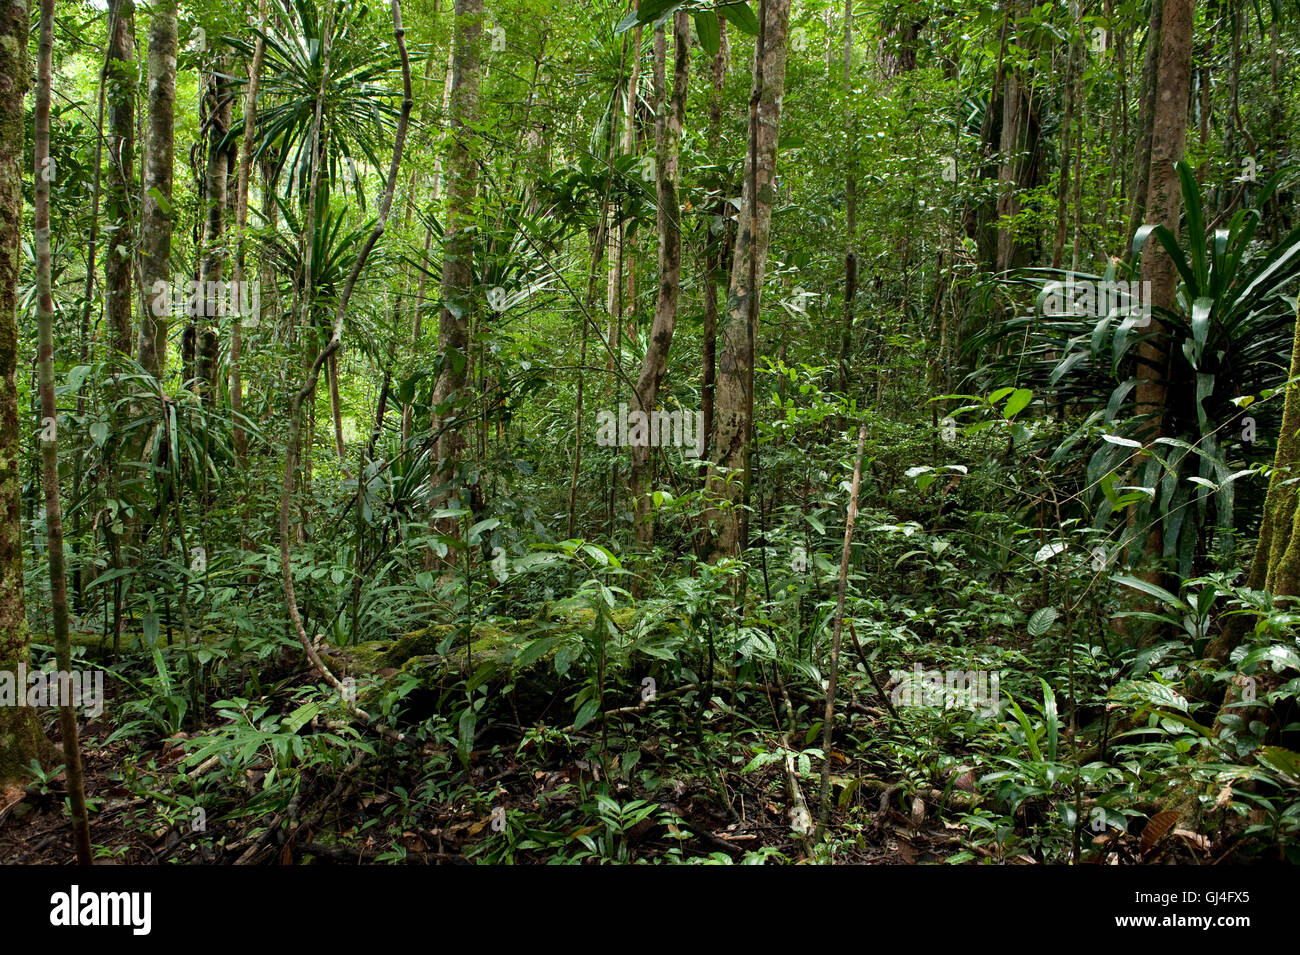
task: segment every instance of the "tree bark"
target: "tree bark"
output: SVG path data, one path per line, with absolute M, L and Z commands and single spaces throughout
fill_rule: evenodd
M 444 221 L 444 249 L 441 285 L 443 302 L 439 321 L 439 345 L 444 360 L 433 394 L 437 465 L 433 477 L 434 485 L 444 487 L 436 499 L 447 501 L 465 443 L 458 420 L 464 403 L 469 359 L 469 318 L 473 305 L 473 206 L 477 181 L 477 168 L 472 150 L 472 125 L 477 111 L 483 0 L 456 0 L 454 7 L 453 71 L 449 121 L 453 136 L 447 164 L 447 202 Z
M 175 0 L 160 0 L 153 6 L 148 53 L 148 135 L 141 210 L 140 271 L 147 302 L 142 314 L 137 349 L 138 362 L 157 378 L 162 376 L 165 365 L 173 282 L 170 267 L 172 230 L 175 90 L 177 45 L 177 9 Z M 160 298 L 158 282 L 166 289 Z
M 46 161 L 49 157 L 54 0 L 41 0 L 38 55 L 38 81 L 34 111 L 34 231 L 36 266 L 38 337 L 38 374 L 42 420 L 41 449 L 54 638 L 59 672 L 72 672 L 63 531 L 61 511 L 53 350 L 54 307 L 52 294 L 50 226 L 50 178 Z M 59 719 L 72 819 L 73 841 L 79 865 L 93 865 L 76 715 L 72 699 L 60 699 Z
M 705 250 L 704 307 L 702 338 L 701 421 L 703 435 L 702 462 L 706 462 L 710 459 L 717 371 L 716 351 L 718 318 L 718 272 L 723 268 L 728 230 L 728 206 L 724 197 L 719 200 L 715 215 L 719 225 L 718 234 L 710 238 Z M 722 105 L 729 54 L 726 21 L 719 18 L 719 49 L 712 62 L 712 87 L 709 102 L 709 129 L 708 133 L 709 155 L 718 157 L 722 130 Z M 707 465 L 702 463 L 700 476 L 707 477 Z
M 663 24 L 656 28 L 654 36 L 655 57 L 654 82 L 656 109 L 656 136 L 658 255 L 659 284 L 654 319 L 635 390 L 637 407 L 648 416 L 655 408 L 674 333 L 680 288 L 681 264 L 681 229 L 678 190 L 678 145 L 683 129 L 690 62 L 689 14 L 680 8 L 674 14 L 674 70 L 672 96 L 669 102 L 666 86 L 666 33 Z M 654 523 L 650 495 L 653 447 L 648 443 L 631 449 L 630 481 L 635 507 L 635 539 L 639 548 L 648 549 L 654 542 Z
M 229 169 L 229 154 L 223 144 L 229 130 L 231 115 L 231 94 L 229 81 L 225 75 L 225 66 L 219 63 L 214 69 L 208 84 L 208 140 L 205 176 L 205 192 L 206 222 L 200 279 L 203 285 L 202 314 L 199 323 L 198 393 L 205 404 L 214 405 L 219 341 L 217 328 L 218 319 L 225 309 L 219 306 L 229 297 L 221 294 L 226 256 L 225 218 Z
M 132 268 L 136 240 L 130 202 L 134 194 L 134 158 L 136 74 L 134 59 L 134 0 L 116 0 L 116 15 L 109 41 L 107 101 L 109 105 L 111 171 L 106 199 L 105 299 L 112 354 L 131 354 L 135 337 L 133 323 Z
M 738 234 L 733 259 L 719 372 L 713 444 L 715 459 L 709 475 L 709 490 L 712 501 L 708 518 L 717 535 L 713 557 L 736 556 L 746 543 L 747 523 L 741 506 L 748 494 L 753 413 L 753 373 L 761 291 L 767 254 L 773 203 L 778 136 L 784 86 L 790 0 L 762 0 L 759 35 L 754 64 L 754 79 L 750 102 L 749 137 Z
M 238 162 L 235 213 L 235 253 L 233 267 L 233 284 L 244 307 L 251 307 L 253 297 L 243 291 L 246 280 L 245 259 L 245 231 L 247 220 L 252 157 L 257 117 L 257 102 L 266 42 L 259 31 L 254 47 L 253 57 L 248 69 L 248 84 L 245 96 L 243 116 L 243 129 Z M 232 422 L 232 440 L 238 464 L 244 465 L 247 457 L 247 438 L 241 422 L 243 411 L 242 354 L 242 329 L 246 318 L 242 315 L 237 315 L 232 319 L 229 354 L 228 382 Z M 259 29 L 266 30 L 266 0 L 259 0 Z M 260 320 L 260 316 L 253 316 L 253 326 Z
M 1133 179 L 1130 193 L 1129 236 L 1135 233 L 1146 215 L 1150 176 L 1153 129 L 1159 86 L 1159 67 L 1164 5 L 1164 0 L 1151 0 L 1151 5 L 1141 81 L 1141 98 L 1139 106 L 1139 142 L 1132 172 Z
M 24 133 L 24 97 L 29 80 L 27 57 L 29 11 L 25 0 L 0 6 L 0 671 L 16 673 L 18 665 L 28 663 L 30 636 L 25 610 L 21 521 L 20 468 L 22 460 L 15 375 L 17 359 L 16 291 L 21 268 L 22 168 Z M 0 706 L 0 784 L 30 778 L 29 763 L 34 759 L 47 763 L 53 755 L 31 706 Z
M 1145 204 L 1147 222 L 1165 226 L 1176 235 L 1179 230 L 1182 199 L 1176 164 L 1183 160 L 1190 87 L 1194 0 L 1164 0 L 1157 82 L 1158 93 L 1153 110 L 1149 186 Z M 1152 416 L 1145 430 L 1148 441 L 1162 434 L 1168 357 L 1162 339 L 1164 328 L 1158 317 L 1152 316 L 1150 329 L 1155 335 L 1139 345 L 1135 412 Z M 1150 283 L 1152 309 L 1174 307 L 1178 275 L 1172 260 L 1157 241 L 1148 241 L 1143 251 L 1141 279 Z
M 849 382 L 849 357 L 854 327 L 854 308 L 857 289 L 858 267 L 856 252 L 856 136 L 853 127 L 852 100 L 853 22 L 853 0 L 845 0 L 843 36 L 843 90 L 845 98 L 845 131 L 850 152 L 845 183 L 846 213 L 845 285 L 843 322 L 838 358 L 840 392 L 847 394 Z

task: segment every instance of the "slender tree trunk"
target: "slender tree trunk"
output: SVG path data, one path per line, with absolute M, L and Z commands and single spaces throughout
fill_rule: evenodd
M 105 289 L 106 310 L 113 354 L 132 354 L 134 341 L 132 270 L 136 240 L 131 210 L 132 197 L 137 193 L 134 187 L 134 160 L 136 73 L 134 46 L 134 0 L 118 0 L 111 34 L 107 81 L 110 130 L 110 175 L 105 207 L 106 216 Z
M 674 333 L 680 289 L 681 261 L 681 229 L 678 193 L 678 147 L 684 120 L 690 61 L 689 13 L 680 9 L 673 16 L 675 58 L 672 95 L 669 102 L 666 84 L 666 39 L 664 25 L 656 28 L 654 38 L 655 53 L 654 80 L 656 108 L 656 138 L 658 250 L 659 283 L 655 315 L 635 391 L 638 409 L 649 416 L 655 407 Z M 649 440 L 645 445 L 632 447 L 630 477 L 636 517 L 635 537 L 639 548 L 647 549 L 654 543 L 654 519 L 649 495 L 653 449 L 650 445 L 662 439 L 651 425 Z
M 1141 99 L 1139 107 L 1139 142 L 1132 172 L 1133 180 L 1130 195 L 1131 202 L 1128 235 L 1132 236 L 1145 219 L 1151 169 L 1153 128 L 1159 89 L 1158 69 L 1160 57 L 1163 16 L 1165 0 L 1151 0 L 1151 5 L 1141 83 Z
M 1072 24 L 1072 40 L 1069 45 L 1064 83 L 1064 111 L 1060 135 L 1060 150 L 1061 160 L 1057 184 L 1056 228 L 1052 254 L 1052 268 L 1061 268 L 1067 233 L 1071 160 L 1071 141 L 1076 120 L 1077 52 L 1080 46 L 1079 35 L 1082 29 L 1079 18 L 1080 14 L 1078 2 L 1071 2 Z
M 845 100 L 845 131 L 849 145 L 849 167 L 845 182 L 846 215 L 845 288 L 843 325 L 839 349 L 839 384 L 841 392 L 847 394 L 849 383 L 849 357 L 854 327 L 854 308 L 857 289 L 858 267 L 856 252 L 856 135 L 853 125 L 852 101 L 853 23 L 853 0 L 845 0 L 843 38 L 843 88 Z
M 1002 99 L 1001 160 L 999 178 L 996 270 L 1000 272 L 1025 266 L 1034 258 L 1033 242 L 1022 237 L 1020 228 L 1015 221 L 1022 208 L 1022 194 L 1036 186 L 1039 161 L 1039 137 L 1038 108 L 1032 87 L 1032 75 L 1016 61 L 1006 73 Z M 1027 3 L 1016 6 L 1017 35 L 1020 29 L 1020 19 L 1028 13 Z
M 732 267 L 720 363 L 714 436 L 714 467 L 710 469 L 709 490 L 714 502 L 708 518 L 717 535 L 713 556 L 736 556 L 746 544 L 747 523 L 742 508 L 749 487 L 753 416 L 753 374 L 760 297 L 765 269 L 775 188 L 776 155 L 784 85 L 790 0 L 762 0 L 759 35 L 754 62 L 754 81 L 750 99 L 749 140 L 738 231 Z
M 444 222 L 444 245 L 439 342 L 444 361 L 433 393 L 434 423 L 438 461 L 433 478 L 440 500 L 448 500 L 465 443 L 459 420 L 463 414 L 470 351 L 469 318 L 473 306 L 473 208 L 477 179 L 477 168 L 472 150 L 472 125 L 477 112 L 483 0 L 456 0 L 454 7 L 454 52 L 449 122 L 453 135 L 447 166 L 447 201 Z M 444 529 L 454 531 L 455 521 L 449 521 Z
M 635 309 L 634 295 L 624 295 L 625 286 L 624 277 L 631 274 L 627 261 L 628 249 L 626 224 L 616 205 L 611 213 L 613 219 L 608 230 L 609 254 L 609 268 L 607 290 L 607 311 L 609 318 L 606 370 L 612 372 L 617 364 L 621 346 L 624 312 Z M 624 104 L 623 129 L 621 145 L 622 155 L 631 155 L 636 149 L 636 113 L 639 101 L 640 71 L 640 54 L 642 38 L 642 25 L 637 25 L 631 32 L 630 48 L 632 57 L 631 68 Z M 632 0 L 631 9 L 639 9 L 639 0 Z
M 231 91 L 224 64 L 218 63 L 209 79 L 208 94 L 208 141 L 205 180 L 206 226 L 200 279 L 203 285 L 202 315 L 200 319 L 198 373 L 200 398 L 210 406 L 214 405 L 219 341 L 218 318 L 226 310 L 220 306 L 228 297 L 221 294 L 226 256 L 225 218 L 229 169 L 229 152 L 222 147 L 230 126 L 231 110 Z
M 1180 181 L 1175 167 L 1184 156 L 1190 88 L 1194 0 L 1163 0 L 1163 11 L 1156 100 L 1153 114 L 1148 196 L 1145 203 L 1146 222 L 1165 226 L 1176 235 L 1179 230 L 1182 202 Z M 1137 414 L 1152 416 L 1146 430 L 1149 441 L 1163 433 L 1168 356 L 1162 338 L 1164 330 L 1161 321 L 1153 315 L 1151 329 L 1156 335 L 1139 345 L 1136 396 Z M 1143 247 L 1141 280 L 1150 282 L 1152 309 L 1174 307 L 1178 275 L 1172 260 L 1157 241 L 1151 240 Z
M 1194 0 L 1163 0 L 1156 97 L 1153 112 L 1148 194 L 1145 203 L 1146 222 L 1163 225 L 1177 236 L 1182 206 L 1181 187 L 1175 166 L 1184 156 L 1191 77 Z M 1143 440 L 1152 441 L 1164 434 L 1169 358 L 1165 333 L 1157 311 L 1174 307 L 1179 276 L 1172 260 L 1157 241 L 1149 239 L 1142 252 L 1141 281 L 1150 283 L 1151 336 L 1139 345 L 1136 375 L 1135 414 L 1146 417 L 1141 433 Z M 1163 522 L 1156 518 L 1149 529 L 1144 547 L 1148 558 L 1159 558 L 1162 548 Z M 1160 578 L 1159 569 L 1152 567 L 1147 577 L 1154 582 Z
M 244 100 L 243 127 L 237 173 L 235 215 L 235 252 L 233 268 L 233 285 L 244 308 L 251 308 L 255 297 L 260 305 L 260 295 L 253 297 L 245 291 L 246 276 L 245 263 L 245 230 L 247 221 L 251 170 L 257 118 L 257 104 L 265 47 L 264 39 L 260 32 L 255 41 L 252 60 L 248 69 L 248 85 Z M 247 457 L 247 438 L 242 424 L 243 408 L 242 355 L 242 329 L 245 324 L 256 325 L 261 316 L 245 316 L 241 314 L 232 318 L 229 354 L 228 384 L 232 419 L 232 439 L 237 461 L 243 468 Z M 266 0 L 259 0 L 259 30 L 266 30 Z
M 701 421 L 703 435 L 700 477 L 707 477 L 707 462 L 711 457 L 711 446 L 714 417 L 717 366 L 716 355 L 718 316 L 718 273 L 723 269 L 728 230 L 728 205 L 724 196 L 719 201 L 715 214 L 720 225 L 718 234 L 711 236 L 705 252 L 704 309 L 702 337 Z M 722 127 L 722 104 L 729 54 L 726 21 L 719 18 L 719 49 L 712 62 L 712 87 L 709 102 L 709 129 L 708 134 L 709 156 L 719 156 Z
M 141 208 L 141 281 L 147 296 L 147 306 L 142 312 L 137 348 L 138 362 L 156 377 L 161 377 L 165 366 L 173 283 L 170 266 L 172 230 L 175 90 L 177 45 L 177 9 L 175 0 L 160 0 L 153 5 L 148 52 L 148 136 Z
M 39 391 L 42 417 L 41 449 L 55 649 L 60 673 L 72 673 L 60 489 L 53 351 L 54 304 L 52 294 L 50 230 L 50 178 L 46 161 L 49 157 L 54 0 L 41 0 L 38 57 L 38 81 L 34 114 L 34 228 L 37 293 Z M 59 721 L 72 817 L 73 841 L 79 865 L 93 865 L 76 715 L 72 699 L 61 699 Z

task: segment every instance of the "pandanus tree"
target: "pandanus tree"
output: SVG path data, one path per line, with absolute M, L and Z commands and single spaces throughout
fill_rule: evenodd
M 373 169 L 383 169 L 382 144 L 389 139 L 401 113 L 390 81 L 399 64 L 394 47 L 377 36 L 383 26 L 373 22 L 366 5 L 334 4 L 330 23 L 322 6 L 308 0 L 296 0 L 286 5 L 274 27 L 253 30 L 265 43 L 253 163 L 270 158 L 272 183 L 280 186 L 286 196 L 298 195 L 305 202 L 317 163 L 323 163 L 319 183 L 326 189 L 336 182 L 365 205 L 364 191 L 358 188 L 363 163 Z M 256 45 L 245 37 L 225 37 L 230 46 L 251 59 Z M 242 120 L 232 127 L 232 136 L 242 135 Z M 315 128 L 318 100 L 320 107 L 320 129 Z
M 1205 568 L 1215 550 L 1227 558 L 1235 508 L 1235 486 L 1249 464 L 1259 464 L 1278 430 L 1276 401 L 1249 408 L 1254 399 L 1285 382 L 1295 306 L 1287 295 L 1300 275 L 1300 229 L 1295 229 L 1270 248 L 1255 241 L 1265 207 L 1287 178 L 1282 172 L 1263 183 L 1249 205 L 1235 211 L 1222 228 L 1210 225 L 1192 169 L 1178 164 L 1188 238 L 1183 243 L 1164 225 L 1147 225 L 1138 230 L 1129 262 L 1114 262 L 1101 274 L 1049 269 L 1025 269 L 1011 281 L 1036 291 L 1035 308 L 970 338 L 969 348 L 993 355 L 970 379 L 984 389 L 1012 383 L 1051 396 L 1055 411 L 1085 419 L 1074 440 L 1093 440 L 1095 448 L 1078 480 L 1087 493 L 1098 528 L 1118 510 L 1133 509 L 1136 532 L 1158 522 L 1163 531 L 1157 556 L 1172 563 L 1183 577 Z M 1136 300 L 1102 309 L 1099 294 L 1089 311 L 1079 290 L 1107 288 L 1140 281 L 1140 259 L 1158 244 L 1172 262 L 1178 279 L 1173 307 L 1132 310 L 1145 294 L 1138 285 Z M 1136 447 L 1147 417 L 1134 412 L 1135 392 L 1144 367 L 1165 389 L 1162 434 L 1144 451 Z M 1140 346 L 1158 335 L 1165 361 L 1153 366 Z M 1057 453 L 1058 460 L 1076 444 L 1072 440 Z

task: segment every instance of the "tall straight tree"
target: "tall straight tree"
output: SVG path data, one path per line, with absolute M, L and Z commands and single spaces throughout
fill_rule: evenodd
M 716 234 L 711 234 L 704 253 L 704 299 L 701 391 L 701 415 L 703 434 L 702 460 L 710 460 L 714 413 L 717 366 L 716 352 L 718 317 L 718 275 L 723 268 L 728 234 L 726 197 L 720 195 L 715 213 L 716 220 L 719 224 Z M 718 49 L 711 63 L 711 87 L 708 109 L 708 148 L 710 156 L 718 157 L 722 131 L 722 107 L 729 53 L 726 20 L 719 19 Z M 701 465 L 701 477 L 707 477 L 707 465 Z
M 678 8 L 673 17 L 674 43 L 674 70 L 672 96 L 669 101 L 666 86 L 666 38 L 664 26 L 660 24 L 654 32 L 654 90 L 656 109 L 657 224 L 659 282 L 654 319 L 635 390 L 637 407 L 648 416 L 655 407 L 675 329 L 681 277 L 681 229 L 678 184 L 679 167 L 678 146 L 683 126 L 689 74 L 691 37 L 688 12 Z M 654 541 L 654 520 L 649 494 L 652 466 L 652 448 L 648 445 L 632 447 L 630 478 L 636 517 L 635 538 L 639 547 L 648 548 Z
M 24 135 L 24 98 L 29 80 L 27 54 L 30 12 L 25 0 L 0 5 L 0 671 L 16 672 L 18 665 L 28 663 L 30 633 L 25 611 L 21 521 L 20 468 L 22 459 L 15 377 L 18 353 L 18 332 L 16 318 L 16 292 L 21 268 L 22 170 Z M 0 705 L 0 784 L 30 777 L 29 762 L 47 760 L 52 754 L 31 706 Z
M 225 239 L 225 222 L 230 156 L 225 143 L 231 120 L 231 89 L 224 62 L 218 61 L 209 78 L 206 96 L 208 132 L 207 157 L 204 185 L 205 220 L 204 247 L 200 277 L 203 288 L 203 304 L 198 337 L 198 392 L 205 403 L 214 404 L 219 338 L 215 325 L 218 313 L 222 311 L 219 284 L 223 281 L 226 254 Z
M 245 231 L 247 220 L 252 159 L 257 116 L 257 101 L 265 52 L 266 0 L 259 0 L 258 29 L 252 60 L 248 69 L 248 83 L 244 99 L 243 126 L 236 180 L 235 213 L 235 250 L 232 275 L 239 299 L 247 307 L 253 299 L 243 291 L 246 280 L 245 263 Z M 228 382 L 232 419 L 232 441 L 237 458 L 241 463 L 246 459 L 247 439 L 241 420 L 243 409 L 243 386 L 241 366 L 243 316 L 234 316 L 232 320 L 230 337 Z
M 49 163 L 54 0 L 41 0 L 38 54 L 38 79 L 34 112 L 34 226 L 36 269 L 38 334 L 38 372 L 42 421 L 41 444 L 51 595 L 57 660 L 60 672 L 68 673 L 72 670 L 61 510 L 53 352 L 54 305 L 52 293 L 50 227 L 50 182 L 53 177 Z M 60 726 L 72 816 L 74 846 L 79 864 L 93 865 L 76 718 L 72 699 L 60 699 Z
M 454 6 L 453 71 L 449 121 L 453 135 L 447 163 L 447 201 L 444 222 L 444 244 L 439 342 L 443 362 L 433 395 L 434 419 L 438 464 L 434 476 L 435 484 L 450 488 L 465 443 L 459 423 L 466 385 L 469 356 L 469 319 L 472 308 L 474 231 L 472 227 L 473 207 L 477 181 L 477 168 L 472 148 L 472 124 L 478 107 L 480 43 L 482 28 L 483 0 L 457 0 Z
M 171 296 L 157 297 L 157 282 L 171 289 L 172 189 L 174 149 L 174 127 L 177 38 L 177 8 L 175 0 L 158 0 L 152 8 L 148 52 L 148 125 L 145 169 L 141 207 L 140 267 L 142 284 L 148 298 L 141 320 L 137 349 L 138 362 L 156 377 L 161 377 L 165 364 Z
M 850 154 L 845 182 L 846 222 L 844 317 L 839 352 L 839 383 L 841 391 L 847 393 L 849 382 L 848 356 L 851 346 L 854 327 L 854 309 L 858 272 L 856 252 L 856 158 L 854 154 L 857 138 L 853 125 L 852 86 L 853 40 L 853 0 L 845 0 L 843 34 L 843 89 L 845 101 L 845 126 Z
M 753 415 L 753 378 L 760 300 L 769 241 L 772 208 L 774 204 L 776 161 L 787 52 L 789 0 L 761 0 L 759 21 L 760 27 L 755 54 L 749 116 L 749 142 L 745 164 L 743 192 L 729 288 L 718 379 L 713 443 L 715 459 L 709 475 L 709 491 L 715 502 L 707 518 L 717 534 L 714 556 L 735 556 L 746 543 L 747 525 L 743 507 L 748 495 Z
M 132 212 L 134 196 L 134 157 L 136 74 L 134 39 L 134 0 L 115 0 L 116 16 L 112 17 L 106 82 L 109 119 L 109 154 L 110 172 L 106 194 L 105 260 L 105 304 L 113 354 L 132 354 L 135 339 L 133 318 L 132 273 L 136 240 Z
M 1033 74 L 1019 58 L 1030 54 L 1015 43 L 1008 52 L 1016 58 L 1005 72 L 1002 94 L 1001 161 L 998 174 L 999 186 L 997 205 L 998 220 L 996 266 L 998 272 L 1025 266 L 1032 261 L 1034 250 L 1032 241 L 1024 237 L 1015 220 L 1022 208 L 1022 194 L 1038 185 L 1040 141 L 1040 102 L 1035 90 Z M 1031 11 L 1028 0 L 1017 0 L 1014 4 L 1017 36 L 1028 27 Z
M 1182 197 L 1176 166 L 1184 157 L 1192 64 L 1192 40 L 1195 0 L 1164 0 L 1156 83 L 1158 92 L 1153 104 L 1149 182 L 1145 206 L 1146 224 L 1164 226 L 1176 235 L 1179 231 Z M 1138 414 L 1150 415 L 1147 433 L 1151 439 L 1161 435 L 1166 394 L 1168 355 L 1161 338 L 1165 330 L 1158 318 L 1153 317 L 1151 329 L 1155 334 L 1140 345 L 1138 355 L 1136 401 Z M 1160 244 L 1147 241 L 1142 255 L 1142 280 L 1149 283 L 1152 309 L 1171 309 L 1175 304 L 1178 275 L 1173 261 Z

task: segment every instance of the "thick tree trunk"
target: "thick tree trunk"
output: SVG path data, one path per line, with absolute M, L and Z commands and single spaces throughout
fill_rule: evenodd
M 132 269 L 136 239 L 131 211 L 132 198 L 136 193 L 134 182 L 134 160 L 136 73 L 134 46 L 134 0 L 118 0 L 110 39 L 107 84 L 110 130 L 110 173 L 106 201 L 105 299 L 112 354 L 132 354 L 135 337 L 133 320 Z
M 15 379 L 18 345 L 16 314 L 16 290 L 20 272 L 22 215 L 22 168 L 24 133 L 24 97 L 29 80 L 27 54 L 30 10 L 22 0 L 0 6 L 0 672 L 16 673 L 18 665 L 28 663 L 30 635 L 25 612 L 21 522 L 20 475 L 22 441 L 18 421 L 18 402 Z M 46 763 L 53 756 L 32 707 L 0 705 L 0 784 L 30 777 L 28 765 L 33 758 Z
M 156 377 L 161 377 L 165 364 L 173 282 L 170 267 L 172 228 L 175 90 L 177 43 L 177 9 L 175 0 L 159 0 L 152 9 L 148 54 L 148 132 L 146 163 L 141 202 L 140 271 L 147 304 L 142 314 L 137 349 L 138 362 Z
M 465 443 L 458 420 L 463 414 L 469 357 L 469 317 L 473 306 L 473 206 L 478 173 L 472 150 L 472 124 L 477 111 L 483 0 L 455 0 L 453 72 L 449 121 L 453 136 L 447 164 L 447 202 L 444 221 L 444 245 L 439 342 L 443 363 L 433 395 L 437 464 L 432 481 L 445 489 L 438 496 L 443 501 L 452 496 L 449 492 Z
M 679 9 L 673 17 L 675 58 L 672 96 L 669 102 L 666 85 L 666 38 L 663 24 L 654 31 L 655 52 L 654 81 L 656 109 L 656 137 L 658 252 L 659 285 L 654 319 L 635 390 L 637 408 L 648 416 L 655 408 L 675 329 L 681 274 L 681 229 L 678 190 L 678 145 L 683 127 L 690 61 L 689 13 Z M 650 497 L 653 448 L 648 444 L 631 449 L 630 481 L 636 514 L 635 537 L 638 547 L 648 549 L 654 540 L 654 523 Z
M 713 502 L 708 518 L 717 535 L 713 557 L 736 556 L 746 542 L 747 523 L 741 506 L 747 499 L 753 415 L 753 375 L 760 300 L 769 240 L 772 208 L 775 197 L 775 172 L 779 127 L 784 86 L 790 0 L 763 0 L 750 103 L 749 142 L 745 166 L 743 193 L 729 289 L 718 384 L 714 439 L 714 467 L 710 470 L 709 489 Z

